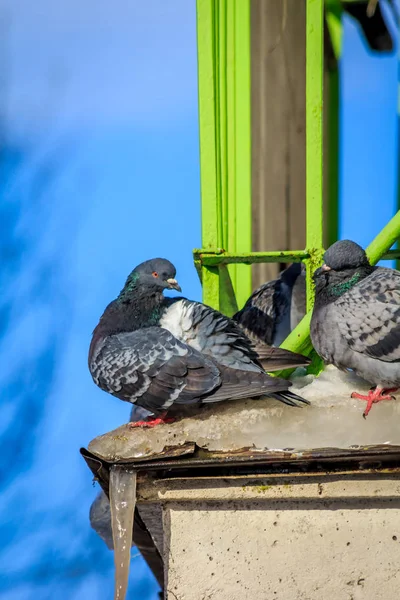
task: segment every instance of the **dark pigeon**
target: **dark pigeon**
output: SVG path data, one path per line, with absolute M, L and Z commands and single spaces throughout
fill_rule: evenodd
M 129 276 L 118 298 L 109 304 L 94 331 L 89 352 L 89 369 L 96 384 L 105 391 L 121 399 L 132 403 L 162 417 L 153 422 L 162 422 L 166 413 L 179 412 L 180 406 L 215 402 L 253 397 L 270 396 L 292 406 L 297 406 L 296 402 L 308 402 L 288 390 L 291 382 L 266 375 L 249 340 L 232 320 L 205 305 L 182 298 L 165 298 L 162 293 L 166 289 L 180 289 L 175 279 L 176 268 L 166 259 L 154 259 L 140 264 Z M 139 421 L 141 425 L 150 423 Z
M 316 350 L 326 363 L 330 363 L 343 370 L 352 370 L 364 379 L 375 386 L 366 397 L 354 391 L 352 397 L 367 400 L 366 416 L 374 403 L 393 398 L 389 393 L 400 387 L 400 272 L 392 269 L 370 266 L 365 251 L 357 244 L 347 239 L 335 243 L 325 253 L 324 258 L 325 264 L 315 271 L 316 298 L 311 323 L 311 340 Z
M 282 272 L 278 279 L 266 283 L 259 287 L 250 297 L 242 309 L 232 317 L 241 327 L 247 336 L 256 344 L 262 343 L 272 346 L 279 346 L 297 325 L 304 316 L 306 311 L 306 287 L 305 268 L 302 263 L 294 263 Z

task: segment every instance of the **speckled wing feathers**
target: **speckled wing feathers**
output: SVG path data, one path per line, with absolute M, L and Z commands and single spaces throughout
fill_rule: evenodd
M 229 368 L 255 372 L 264 369 L 268 371 L 274 371 L 306 365 L 310 362 L 307 357 L 279 348 L 274 348 L 261 343 L 254 345 L 247 337 L 240 326 L 220 313 L 203 304 L 183 299 L 167 299 L 165 312 L 160 322 L 161 326 L 166 328 L 179 339 L 195 348 L 200 352 L 214 359 L 218 364 Z
M 242 309 L 236 313 L 233 317 L 239 324 L 249 338 L 255 343 L 262 342 L 269 345 L 280 345 L 294 327 L 298 324 L 305 313 L 305 266 L 300 263 L 294 263 L 280 273 L 279 278 L 264 284 L 254 291 Z
M 167 329 L 180 340 L 188 344 L 203 354 L 209 356 L 219 364 L 229 368 L 250 371 L 261 371 L 262 367 L 258 362 L 258 358 L 248 339 L 234 322 L 218 312 L 203 304 L 185 299 L 166 299 L 166 310 L 160 321 L 160 326 Z
M 354 351 L 366 354 L 381 361 L 390 362 L 400 361 L 400 272 L 391 269 L 378 268 L 369 276 L 348 292 L 335 301 L 335 307 L 338 317 L 338 326 L 341 333 Z
M 246 335 L 253 341 L 262 341 L 269 345 L 273 345 L 274 333 L 276 324 L 278 317 L 277 310 L 277 306 L 273 299 L 277 297 L 277 287 L 280 288 L 280 280 L 275 280 L 264 284 L 254 291 L 242 309 L 233 316 L 233 319 L 240 324 Z M 284 295 L 282 301 L 287 303 L 286 310 L 291 309 L 288 300 Z
M 159 412 L 167 409 L 174 403 L 189 403 L 195 401 L 202 395 L 210 392 L 220 385 L 220 377 L 218 369 L 213 362 L 178 340 L 166 330 L 151 327 L 130 333 L 117 334 L 108 339 L 97 355 L 96 361 L 92 368 L 92 375 L 96 383 L 104 390 L 124 400 L 137 403 L 150 411 Z
M 270 377 L 262 372 L 246 371 L 226 368 L 226 367 L 220 368 L 222 380 L 222 385 L 208 397 L 203 398 L 203 403 L 212 402 L 216 402 L 231 399 L 250 398 L 253 396 L 264 396 L 275 397 L 282 402 L 295 406 L 297 404 L 289 400 L 286 395 L 290 398 L 291 394 L 288 389 L 292 383 L 276 377 Z M 306 402 L 298 396 L 293 395 L 293 398 L 301 402 Z M 279 389 L 279 393 L 275 394 Z

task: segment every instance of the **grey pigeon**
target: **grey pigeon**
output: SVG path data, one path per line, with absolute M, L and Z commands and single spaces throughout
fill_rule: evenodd
M 368 401 L 364 417 L 370 412 L 373 403 L 393 398 L 389 393 L 400 387 L 400 272 L 392 269 L 370 266 L 365 251 L 357 244 L 348 240 L 335 242 L 325 253 L 324 258 L 325 264 L 315 271 L 316 298 L 311 321 L 311 340 L 316 350 L 326 363 L 330 363 L 343 370 L 352 370 L 374 386 L 366 397 L 354 391 L 352 397 Z
M 279 346 L 297 325 L 304 316 L 306 311 L 306 287 L 305 266 L 301 263 L 294 263 L 281 273 L 278 279 L 265 283 L 253 292 L 242 309 L 232 317 L 241 327 L 249 338 L 256 344 L 261 342 L 273 346 Z
M 95 383 L 103 390 L 121 399 L 137 405 L 161 417 L 152 421 L 136 422 L 141 426 L 165 422 L 166 413 L 179 412 L 179 406 L 263 396 L 272 397 L 292 406 L 297 406 L 296 401 L 309 403 L 289 390 L 290 382 L 266 375 L 249 340 L 232 320 L 205 305 L 182 298 L 165 298 L 162 293 L 166 289 L 181 290 L 175 279 L 176 269 L 168 260 L 158 258 L 142 263 L 133 270 L 118 298 L 109 304 L 94 331 L 89 352 L 89 368 Z
M 111 512 L 109 500 L 103 490 L 100 490 L 90 508 L 89 517 L 91 526 L 102 539 L 110 550 L 114 549 L 113 542 L 111 520 Z

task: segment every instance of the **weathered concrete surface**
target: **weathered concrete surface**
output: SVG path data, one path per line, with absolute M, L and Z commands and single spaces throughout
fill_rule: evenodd
M 398 598 L 400 553 L 400 482 L 396 474 L 357 473 L 352 475 L 335 475 L 235 478 L 150 481 L 139 486 L 139 506 L 162 503 L 167 600 L 381 600 Z

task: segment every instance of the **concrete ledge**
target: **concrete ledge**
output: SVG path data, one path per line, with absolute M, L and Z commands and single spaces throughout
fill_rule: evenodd
M 158 480 L 150 478 L 143 478 L 138 487 L 138 503 L 153 502 L 194 501 L 216 501 L 221 502 L 232 501 L 261 500 L 284 500 L 288 501 L 305 499 L 358 499 L 367 500 L 400 498 L 400 479 L 397 473 L 387 474 L 383 473 L 371 474 L 364 474 L 307 475 L 283 476 L 267 477 L 262 475 L 249 477 L 239 476 L 220 479 L 212 478 L 199 478 L 193 477 L 189 479 L 179 478 Z
M 320 482 L 299 482 L 291 479 L 271 484 L 271 479 L 261 477 L 255 482 L 243 480 L 239 482 L 202 480 L 191 481 L 192 489 L 182 481 L 164 481 L 151 484 L 151 497 L 158 497 L 163 515 L 165 580 L 166 598 L 173 600 L 241 600 L 245 599 L 310 600 L 385 600 L 397 598 L 400 581 L 398 565 L 400 558 L 400 482 L 395 478 L 370 474 L 368 478 L 334 480 L 320 476 Z M 146 498 L 148 487 L 146 483 L 140 490 L 141 501 Z
M 398 566 L 400 559 L 400 448 L 388 445 L 346 449 L 277 450 L 261 451 L 251 449 L 222 453 L 205 451 L 194 444 L 186 444 L 141 458 L 110 460 L 108 447 L 105 457 L 82 449 L 82 455 L 107 494 L 110 466 L 118 464 L 138 471 L 138 499 L 134 533 L 136 542 L 158 579 L 163 572 L 165 598 L 172 600 L 362 600 L 397 599 L 399 584 Z

